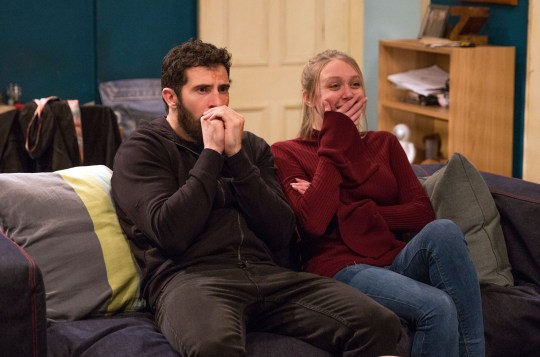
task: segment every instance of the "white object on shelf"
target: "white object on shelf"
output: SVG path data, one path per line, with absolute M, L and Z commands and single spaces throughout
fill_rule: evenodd
M 410 140 L 410 128 L 405 124 L 401 123 L 396 125 L 393 129 L 393 134 L 396 136 L 404 150 L 410 163 L 413 163 L 416 155 L 416 149 L 414 145 Z

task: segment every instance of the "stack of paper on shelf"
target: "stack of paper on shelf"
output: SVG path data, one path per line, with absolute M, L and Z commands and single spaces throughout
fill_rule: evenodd
M 396 85 L 401 88 L 407 89 L 424 96 L 435 95 L 446 90 L 447 83 L 449 76 L 449 74 L 434 64 L 433 66 L 421 69 L 413 70 L 405 72 L 393 74 L 388 76 L 388 80 L 389 80 Z

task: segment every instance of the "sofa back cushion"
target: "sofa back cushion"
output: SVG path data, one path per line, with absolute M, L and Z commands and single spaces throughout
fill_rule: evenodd
M 42 272 L 45 285 L 47 317 L 50 321 L 66 321 L 91 316 L 112 314 L 119 311 L 132 311 L 144 308 L 144 302 L 139 295 L 140 275 L 126 238 L 119 224 L 110 193 L 111 170 L 103 165 L 75 167 L 54 172 L 38 173 L 12 173 L 0 175 L 0 230 L 19 245 L 36 261 Z

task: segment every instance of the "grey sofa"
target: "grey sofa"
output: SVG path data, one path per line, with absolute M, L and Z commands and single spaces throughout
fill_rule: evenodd
M 5 232 L 0 234 L 0 351 L 7 356 L 176 356 L 153 322 L 153 315 L 147 311 L 124 312 L 107 316 L 82 318 L 74 321 L 54 322 L 47 321 L 44 279 L 42 271 L 34 258 L 9 238 Z M 515 282 L 513 286 L 506 287 L 489 284 L 482 285 L 482 293 L 487 349 L 487 356 L 533 356 L 540 351 L 540 185 L 517 179 L 482 173 L 497 206 Z M 293 338 L 265 333 L 252 332 L 246 337 L 248 356 L 328 356 L 328 354 Z M 276 258 L 280 263 L 295 268 L 299 266 L 293 243 L 291 249 Z M 403 339 L 400 346 L 402 355 L 407 356 L 413 332 L 403 325 Z M 414 168 L 418 176 L 428 176 L 439 169 L 440 165 L 416 165 Z M 0 201 L 3 192 L 0 186 Z

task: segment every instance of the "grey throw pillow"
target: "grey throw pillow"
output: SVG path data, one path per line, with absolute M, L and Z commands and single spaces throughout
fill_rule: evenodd
M 447 165 L 429 177 L 421 179 L 422 184 L 430 198 L 437 217 L 449 219 L 455 222 L 463 231 L 470 251 L 471 257 L 476 269 L 480 283 L 490 283 L 503 286 L 512 286 L 514 282 L 502 229 L 500 225 L 500 216 L 488 187 L 478 170 L 461 154 L 455 153 L 451 158 Z

